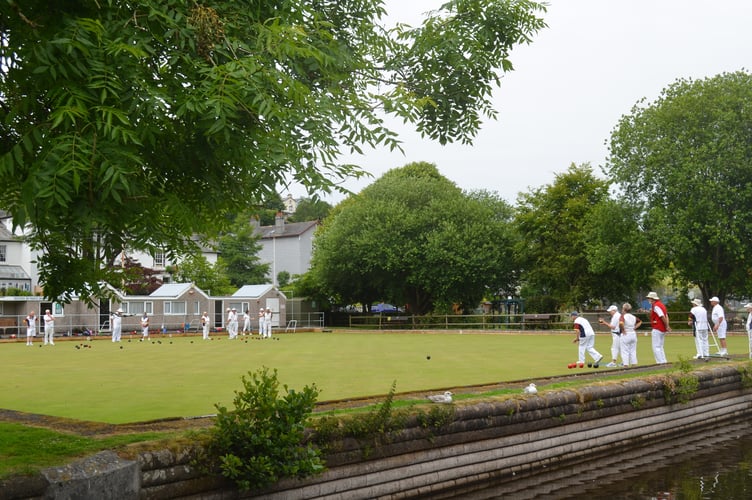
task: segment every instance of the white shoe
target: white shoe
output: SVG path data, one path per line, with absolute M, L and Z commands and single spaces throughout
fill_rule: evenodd
M 615 367 L 617 366 L 616 363 L 612 362 L 609 363 L 605 366 L 608 367 Z

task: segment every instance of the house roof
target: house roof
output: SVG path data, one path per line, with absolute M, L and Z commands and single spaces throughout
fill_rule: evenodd
M 205 295 L 204 292 L 197 287 L 192 283 L 168 283 L 161 286 L 148 296 L 155 298 L 168 297 L 178 297 L 186 293 L 192 288 Z
M 0 224 L 0 241 L 18 241 L 18 238 L 13 235 L 6 227 L 4 224 Z
M 273 289 L 273 285 L 269 284 L 259 284 L 257 285 L 244 285 L 233 294 L 232 297 L 255 298 L 261 297 Z
M 260 234 L 262 239 L 280 238 L 291 237 L 296 237 L 301 235 L 316 227 L 320 222 L 316 220 L 317 221 L 312 221 L 289 223 L 285 223 L 281 228 L 276 225 L 265 226 L 261 226 L 257 228 L 258 233 Z
M 14 279 L 31 280 L 30 276 L 29 276 L 21 266 L 9 265 L 0 265 L 0 279 Z

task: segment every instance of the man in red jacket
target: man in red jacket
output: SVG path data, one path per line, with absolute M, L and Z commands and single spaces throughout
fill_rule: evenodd
M 661 302 L 659 296 L 652 291 L 646 296 L 651 305 L 651 311 L 650 315 L 651 319 L 652 335 L 652 348 L 656 364 L 662 364 L 667 363 L 666 355 L 664 350 L 665 334 L 672 331 L 669 322 L 669 317 L 665 305 Z

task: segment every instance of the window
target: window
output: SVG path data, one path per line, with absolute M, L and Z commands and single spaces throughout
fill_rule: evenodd
M 197 300 L 194 304 L 194 314 L 196 315 L 200 315 L 202 314 L 201 309 L 201 303 L 198 301 Z
M 245 309 L 243 308 L 244 304 L 247 306 L 248 303 L 238 302 L 230 302 L 228 306 L 228 307 L 237 309 L 237 312 L 242 313 Z
M 7 250 L 7 246 L 5 245 L 0 245 L 0 262 L 6 262 Z
M 157 267 L 164 267 L 165 265 L 165 257 L 164 252 L 156 252 L 154 255 L 154 266 Z
M 124 311 L 126 308 L 128 313 L 136 315 L 142 315 L 145 311 L 148 315 L 153 313 L 153 303 L 149 301 L 145 302 L 130 302 L 124 305 Z
M 164 315 L 186 315 L 186 302 L 164 302 Z
M 56 316 L 64 316 L 64 309 L 62 304 L 58 303 L 53 303 L 53 315 Z

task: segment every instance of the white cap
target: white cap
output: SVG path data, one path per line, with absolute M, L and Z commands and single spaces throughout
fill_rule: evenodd
M 609 312 L 613 312 L 618 311 L 618 310 L 617 306 L 613 305 L 612 305 L 607 308 L 608 313 Z
M 719 303 L 720 301 L 718 297 L 716 296 L 712 296 L 714 297 L 711 297 L 709 301 L 712 302 L 717 302 Z
M 652 291 L 648 293 L 647 298 L 650 299 L 656 300 L 660 300 L 660 299 L 656 292 Z

